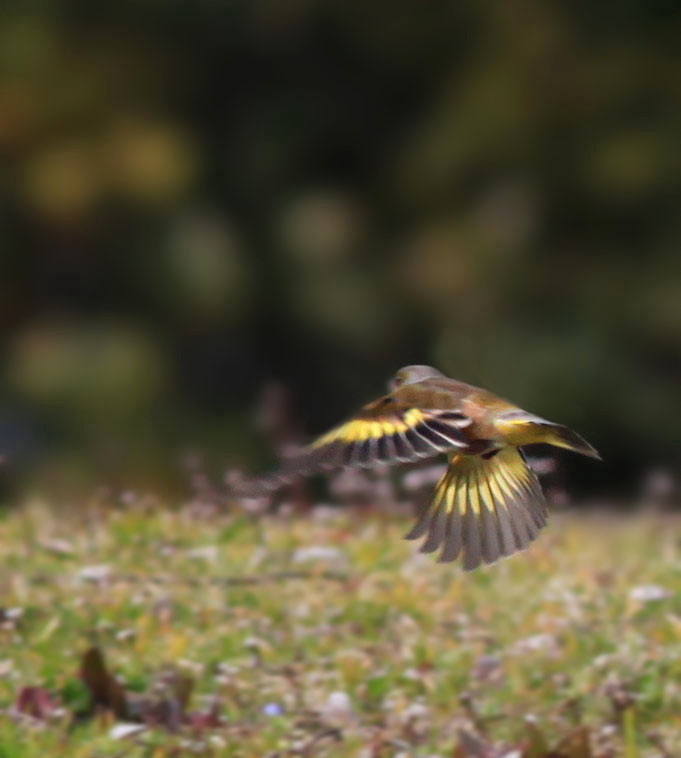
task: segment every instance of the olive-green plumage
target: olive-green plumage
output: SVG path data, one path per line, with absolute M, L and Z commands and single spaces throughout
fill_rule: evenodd
M 537 477 L 527 465 L 519 448 L 527 444 L 544 443 L 568 449 L 598 459 L 598 452 L 572 430 L 529 413 L 487 391 L 449 378 L 429 366 L 411 366 L 401 369 L 390 383 L 388 394 L 362 408 L 354 417 L 320 437 L 278 471 L 256 480 L 242 490 L 244 494 L 258 495 L 279 488 L 296 476 L 348 466 L 369 467 L 379 462 L 388 463 L 410 462 L 444 453 L 450 456 L 448 468 L 436 486 L 433 499 L 406 538 L 413 539 L 426 536 L 421 549 L 425 553 L 440 550 L 439 561 L 451 561 L 462 555 L 464 568 L 470 570 L 482 563 L 491 563 L 526 547 L 546 522 L 546 505 Z

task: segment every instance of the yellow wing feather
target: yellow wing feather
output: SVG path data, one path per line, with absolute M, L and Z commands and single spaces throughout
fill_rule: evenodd
M 377 439 L 384 436 L 391 436 L 402 433 L 415 426 L 424 419 L 420 411 L 413 409 L 404 416 L 402 421 L 396 420 L 392 421 L 384 420 L 353 419 L 339 426 L 324 434 L 311 444 L 312 449 L 337 441 L 341 441 L 347 443 L 362 442 L 368 439 Z

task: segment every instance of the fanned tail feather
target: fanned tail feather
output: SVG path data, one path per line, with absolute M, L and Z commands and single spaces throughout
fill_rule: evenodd
M 454 455 L 447 470 L 436 486 L 433 499 L 406 538 L 416 539 L 425 535 L 426 539 L 421 547 L 421 552 L 433 552 L 441 548 L 439 562 L 453 561 L 462 554 L 464 570 L 472 570 L 482 563 L 492 563 L 502 557 L 523 549 L 533 540 L 546 522 L 547 510 L 545 500 L 537 477 L 527 465 L 518 449 L 509 446 L 488 459 L 477 456 Z

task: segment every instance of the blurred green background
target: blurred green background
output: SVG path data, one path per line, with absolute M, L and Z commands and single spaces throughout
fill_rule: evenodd
M 0 9 L 0 248 L 4 267 L 0 283 L 0 456 L 6 497 L 29 491 L 70 492 L 98 485 L 183 487 L 182 458 L 190 449 L 202 452 L 216 473 L 231 465 L 263 466 L 266 458 L 252 418 L 259 391 L 275 379 L 291 393 L 303 430 L 318 432 L 382 390 L 385 380 L 403 363 L 431 363 L 457 377 L 483 385 L 542 415 L 572 425 L 602 450 L 607 464 L 580 468 L 590 485 L 631 486 L 651 468 L 678 465 L 681 409 L 681 131 L 681 4 L 676 0 L 554 3 L 526 0 L 510 3 L 403 0 L 98 0 L 5 0 Z

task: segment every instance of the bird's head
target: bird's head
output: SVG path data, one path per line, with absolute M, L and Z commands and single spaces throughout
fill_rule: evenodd
M 401 386 L 414 383 L 433 378 L 441 378 L 445 376 L 436 369 L 432 367 L 424 365 L 411 365 L 400 369 L 390 381 L 388 386 L 391 392 Z

